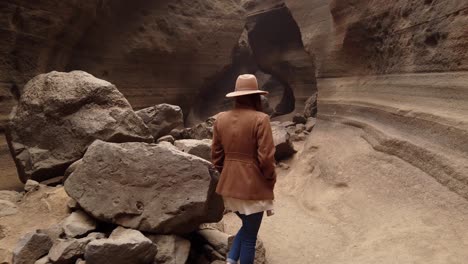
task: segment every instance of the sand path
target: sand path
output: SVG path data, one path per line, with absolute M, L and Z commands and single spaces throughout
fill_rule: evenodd
M 359 264 L 410 263 L 439 264 L 468 263 L 468 201 L 450 191 L 427 174 L 396 157 L 375 151 L 361 136 L 363 132 L 359 129 L 333 123 L 320 121 L 306 142 L 292 160 L 287 162 L 290 166 L 289 170 L 279 169 L 279 179 L 276 192 L 277 199 L 275 216 L 265 218 L 260 231 L 260 235 L 267 249 L 267 256 L 270 264 L 321 263 L 355 263 Z M 227 231 L 234 234 L 239 224 L 235 215 L 230 214 L 225 217 Z

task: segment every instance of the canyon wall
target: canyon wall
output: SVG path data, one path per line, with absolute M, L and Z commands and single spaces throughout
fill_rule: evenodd
M 376 150 L 395 155 L 427 173 L 456 193 L 468 198 L 468 102 L 468 3 L 462 0 L 386 1 L 343 0 L 339 1 L 318 0 L 314 1 L 286 0 L 287 4 L 300 27 L 305 49 L 316 57 L 319 97 L 319 119 L 328 120 L 362 128 L 364 137 Z

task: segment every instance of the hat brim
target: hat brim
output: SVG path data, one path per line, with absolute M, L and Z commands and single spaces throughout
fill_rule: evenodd
M 267 91 L 257 90 L 250 90 L 248 91 L 236 91 L 226 94 L 226 97 L 230 98 L 231 97 L 236 97 L 245 95 L 258 94 L 268 94 L 268 92 Z

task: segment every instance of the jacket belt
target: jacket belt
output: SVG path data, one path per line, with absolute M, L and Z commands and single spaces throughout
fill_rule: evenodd
M 256 158 L 251 155 L 242 153 L 232 152 L 229 152 L 225 153 L 225 160 L 236 160 L 250 162 L 256 162 Z

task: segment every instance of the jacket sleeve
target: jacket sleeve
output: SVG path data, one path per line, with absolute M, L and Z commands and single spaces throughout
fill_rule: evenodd
M 273 139 L 272 131 L 268 115 L 261 119 L 258 125 L 257 132 L 257 139 L 258 143 L 257 154 L 260 169 L 266 179 L 270 182 L 273 187 L 276 182 L 275 161 L 275 147 Z
M 217 125 L 217 121 L 215 121 L 213 127 L 213 137 L 212 141 L 211 154 L 212 162 L 218 171 L 221 173 L 223 168 L 225 155 L 224 151 L 218 131 Z

